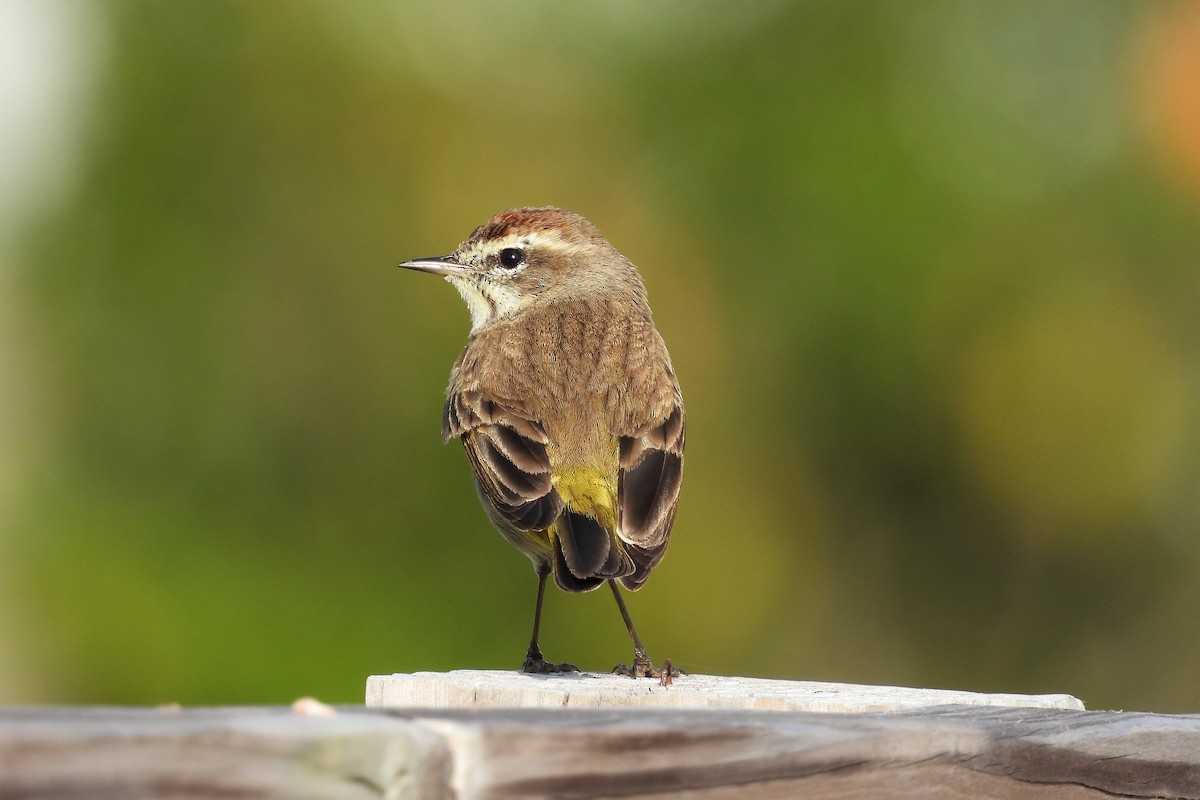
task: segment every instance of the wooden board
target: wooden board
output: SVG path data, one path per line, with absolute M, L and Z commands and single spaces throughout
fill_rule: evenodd
M 0 799 L 44 798 L 58 800 L 130 800 L 134 798 L 304 798 L 314 800 L 366 800 L 380 797 L 450 799 L 451 755 L 444 736 L 417 722 L 380 715 L 337 713 L 332 716 L 308 716 L 282 708 L 241 708 L 169 710 L 108 708 L 0 709 Z
M 1200 716 L 946 705 L 921 711 L 830 714 L 719 709 L 591 708 L 447 710 L 395 710 L 343 707 L 318 717 L 275 708 L 179 709 L 0 709 L 0 797 L 108 800 L 160 797 L 403 798 L 475 800 L 513 798 L 660 798 L 670 793 L 703 800 L 798 797 L 837 800 L 1003 798 L 1038 800 L 1106 800 L 1116 797 L 1200 799 Z
M 365 705 L 372 707 L 442 708 L 563 707 L 600 707 L 719 708 L 784 711 L 851 712 L 907 710 L 954 704 L 1084 710 L 1083 702 L 1069 695 L 988 694 L 962 691 L 699 675 L 680 676 L 665 687 L 650 679 L 635 680 L 605 673 L 579 673 L 560 675 L 530 675 L 512 671 L 457 670 L 445 673 L 424 672 L 368 677 Z

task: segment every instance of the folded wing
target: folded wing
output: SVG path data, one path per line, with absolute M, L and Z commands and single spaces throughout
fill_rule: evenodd
M 567 507 L 553 485 L 553 468 L 547 453 L 548 438 L 540 423 L 489 399 L 476 391 L 453 393 L 447 400 L 443 421 L 443 438 L 461 436 L 481 494 L 497 519 L 521 531 L 552 531 L 553 546 L 551 564 L 558 586 L 569 591 L 587 591 L 609 578 L 619 578 L 628 589 L 639 589 L 665 552 L 677 505 L 682 474 L 685 435 L 682 404 L 676 403 L 665 416 L 633 434 L 618 437 L 619 452 L 616 538 L 598 522 Z
M 455 393 L 448 398 L 443 419 L 443 439 L 461 436 L 481 494 L 498 516 L 520 531 L 547 530 L 563 511 L 563 502 L 552 487 L 551 466 L 546 450 L 547 437 L 540 424 L 494 403 L 477 392 Z
M 631 589 L 637 589 L 644 583 L 653 567 L 664 556 L 677 505 L 682 475 L 685 435 L 682 403 L 677 403 L 665 418 L 650 425 L 633 435 L 620 437 L 618 486 L 619 535 L 635 565 L 635 571 L 621 579 L 622 584 Z

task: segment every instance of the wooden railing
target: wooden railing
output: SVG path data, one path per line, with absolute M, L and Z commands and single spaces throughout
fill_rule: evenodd
M 975 695 L 964 693 L 683 676 L 670 686 L 607 676 L 543 677 L 504 673 L 453 673 L 371 678 L 368 701 L 377 704 L 405 698 L 405 707 L 336 707 L 306 701 L 291 708 L 24 708 L 0 710 L 0 798 L 432 798 L 659 798 L 676 793 L 693 798 L 1090 798 L 1135 797 L 1200 798 L 1200 716 L 1086 711 L 1070 696 Z M 824 710 L 793 710 L 809 702 Z

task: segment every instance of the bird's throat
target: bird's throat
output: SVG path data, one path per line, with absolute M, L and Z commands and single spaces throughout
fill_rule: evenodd
M 525 306 L 525 299 L 518 290 L 513 287 L 484 280 L 474 280 L 458 276 L 447 276 L 447 280 L 452 283 L 459 292 L 467 306 L 471 319 L 471 333 L 475 333 L 488 324 L 498 319 L 514 314 Z

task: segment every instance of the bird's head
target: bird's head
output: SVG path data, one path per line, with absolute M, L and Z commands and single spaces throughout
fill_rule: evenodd
M 460 293 L 469 308 L 473 333 L 500 319 L 516 315 L 531 307 L 590 296 L 628 297 L 644 303 L 644 289 L 636 268 L 605 239 L 597 228 L 579 214 L 553 207 L 515 209 L 500 213 L 475 230 L 451 255 L 411 260 L 401 263 L 401 267 L 444 276 Z

